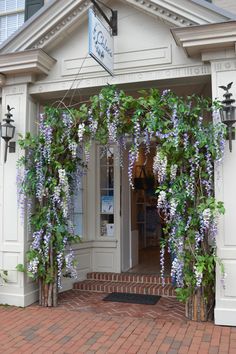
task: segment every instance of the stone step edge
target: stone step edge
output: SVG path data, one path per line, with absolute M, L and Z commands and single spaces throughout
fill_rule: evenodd
M 169 297 L 176 297 L 175 288 L 171 285 L 167 283 L 164 287 L 160 284 L 131 283 L 126 283 L 112 282 L 108 281 L 106 282 L 102 281 L 102 282 L 91 280 L 86 280 L 74 283 L 73 288 L 75 290 L 85 291 L 100 292 L 108 293 L 115 292 L 133 293 L 142 294 L 157 295 Z
M 158 284 L 162 284 L 162 280 L 160 276 L 152 275 L 139 274 L 121 273 L 108 273 L 110 272 L 104 273 L 94 272 L 90 272 L 88 273 L 87 274 L 87 279 L 90 280 L 102 281 L 123 282 L 132 282 L 141 283 Z M 165 283 L 167 284 L 171 284 L 172 280 L 171 281 L 171 277 L 165 277 Z

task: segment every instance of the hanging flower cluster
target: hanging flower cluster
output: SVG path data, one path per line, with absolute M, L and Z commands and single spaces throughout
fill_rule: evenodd
M 164 251 L 169 252 L 172 260 L 171 271 L 173 282 L 177 285 L 179 298 L 186 299 L 202 286 L 211 292 L 214 287 L 214 265 L 217 260 L 216 253 L 216 247 L 217 221 L 219 214 L 224 212 L 223 203 L 215 201 L 213 191 L 214 181 L 213 166 L 223 158 L 225 141 L 224 142 L 225 129 L 218 119 L 214 124 L 205 122 L 201 114 L 204 110 L 207 115 L 211 110 L 209 101 L 190 96 L 186 101 L 174 99 L 170 92 L 165 94 L 165 99 L 169 103 L 166 109 L 170 118 L 168 122 L 164 120 L 163 128 L 164 134 L 155 134 L 161 139 L 159 144 L 157 140 L 157 149 L 153 164 L 153 170 L 157 183 L 157 207 L 165 222 L 164 235 L 160 253 L 162 282 L 165 282 L 164 259 Z
M 40 115 L 38 137 L 31 137 L 28 133 L 24 139 L 20 140 L 20 145 L 26 152 L 26 156 L 21 158 L 18 163 L 18 198 L 23 217 L 29 206 L 28 200 L 34 200 L 34 203 L 30 203 L 31 211 L 27 213 L 29 218 L 29 223 L 32 229 L 32 241 L 28 255 L 27 274 L 33 278 L 39 280 L 41 286 L 50 287 L 50 284 L 55 284 L 54 289 L 56 293 L 61 284 L 62 275 L 66 273 L 73 277 L 76 277 L 76 264 L 73 258 L 73 252 L 68 252 L 68 246 L 79 240 L 79 236 L 74 234 L 72 223 L 72 190 L 74 191 L 75 180 L 78 181 L 83 173 L 84 165 L 81 160 L 78 147 L 80 140 L 80 136 L 73 127 L 75 119 L 73 113 L 70 113 L 48 108 L 45 113 Z M 52 296 L 52 291 L 48 289 L 48 296 Z M 84 123 L 78 123 L 78 129 Z M 44 304 L 48 304 L 45 299 Z
M 28 255 L 27 273 L 40 281 L 42 286 L 48 286 L 48 293 L 52 294 L 51 283 L 54 289 L 61 285 L 62 274 L 76 277 L 76 267 L 71 245 L 80 238 L 74 232 L 71 211 L 72 196 L 85 172 L 90 155 L 90 148 L 93 141 L 97 141 L 107 149 L 112 145 L 117 145 L 121 167 L 123 152 L 128 149 L 128 175 L 130 184 L 133 189 L 133 170 L 139 155 L 139 147 L 144 144 L 147 159 L 151 144 L 155 144 L 157 148 L 153 163 L 153 173 L 155 177 L 157 190 L 157 210 L 164 219 L 165 225 L 160 257 L 162 282 L 165 283 L 165 253 L 169 252 L 172 260 L 171 273 L 173 280 L 180 289 L 181 296 L 187 298 L 199 287 L 206 284 L 210 289 L 214 283 L 215 242 L 218 214 L 224 211 L 222 203 L 215 201 L 213 193 L 213 164 L 223 158 L 225 128 L 217 119 L 216 110 L 214 114 L 214 124 L 204 120 L 204 113 L 209 116 L 213 112 L 212 101 L 194 96 L 184 99 L 176 96 L 168 89 L 161 94 L 156 90 L 152 90 L 142 97 L 134 98 L 111 86 L 103 89 L 98 96 L 93 96 L 88 104 L 82 104 L 78 110 L 47 108 L 40 116 L 38 137 L 28 135 L 20 140 L 20 144 L 27 154 L 19 160 L 18 181 L 19 205 L 27 212 L 32 230 L 32 242 Z M 32 199 L 34 206 L 32 210 Z

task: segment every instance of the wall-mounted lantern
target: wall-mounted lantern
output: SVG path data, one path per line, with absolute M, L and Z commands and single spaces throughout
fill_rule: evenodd
M 7 158 L 7 150 L 9 146 L 9 152 L 15 152 L 15 142 L 8 142 L 14 137 L 15 131 L 15 126 L 10 123 L 15 121 L 12 119 L 12 115 L 11 110 L 15 108 L 10 108 L 9 104 L 8 106 L 7 104 L 7 111 L 9 111 L 5 114 L 6 118 L 2 120 L 6 123 L 0 125 L 1 132 L 1 136 L 5 141 L 5 149 L 4 162 L 6 162 Z
M 223 94 L 224 99 L 222 102 L 222 107 L 220 110 L 221 120 L 227 127 L 227 137 L 229 141 L 229 147 L 231 153 L 232 151 L 233 129 L 233 127 L 234 123 L 235 125 L 236 119 L 236 107 L 232 104 L 236 101 L 232 97 L 232 93 L 229 92 L 230 89 L 233 83 L 233 81 L 226 86 L 218 86 L 225 91 L 224 96 Z

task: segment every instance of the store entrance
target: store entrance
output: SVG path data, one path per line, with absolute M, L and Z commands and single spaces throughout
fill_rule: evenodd
M 136 253 L 135 262 L 133 262 L 132 267 L 129 271 L 134 273 L 153 274 L 160 274 L 160 244 L 163 233 L 164 222 L 158 212 L 157 205 L 157 196 L 155 192 L 157 187 L 156 181 L 153 174 L 153 161 L 156 151 L 155 143 L 150 149 L 147 155 L 145 146 L 141 146 L 139 152 L 139 157 L 134 168 L 134 188 L 131 192 L 131 227 L 133 238 L 137 238 L 132 244 L 132 250 L 134 254 Z M 166 275 L 170 275 L 170 262 L 167 255 L 165 262 L 165 269 Z

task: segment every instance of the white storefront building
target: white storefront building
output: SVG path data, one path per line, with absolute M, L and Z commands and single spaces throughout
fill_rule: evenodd
M 2 44 L 0 54 L 1 117 L 5 116 L 7 104 L 15 108 L 13 112 L 16 128 L 16 140 L 19 133 L 24 135 L 27 131 L 36 132 L 37 128 L 36 120 L 44 105 L 60 100 L 69 92 L 74 96 L 74 104 L 99 91 L 106 84 L 115 84 L 132 93 L 142 88 L 156 87 L 161 90 L 169 88 L 181 95 L 195 93 L 221 99 L 223 92 L 217 87 L 233 81 L 232 92 L 236 98 L 236 15 L 202 0 L 147 0 L 143 1 L 137 0 L 111 1 L 107 4 L 118 11 L 118 34 L 114 39 L 114 76 L 111 76 L 88 55 L 88 9 L 92 6 L 89 0 L 53 0 L 48 2 L 9 39 Z M 114 234 L 103 236 L 101 232 L 101 216 L 100 205 L 101 185 L 99 179 L 102 163 L 99 157 L 99 146 L 93 145 L 88 173 L 83 182 L 83 205 L 78 206 L 77 215 L 83 228 L 83 242 L 76 247 L 76 253 L 79 258 L 79 276 L 82 280 L 89 271 L 116 272 L 126 271 L 134 265 L 136 248 L 135 241 L 135 230 L 131 231 L 131 201 L 127 179 L 127 169 L 121 171 L 118 162 L 114 159 L 114 208 L 113 212 Z M 8 283 L 0 289 L 0 302 L 21 306 L 26 306 L 37 300 L 37 288 L 25 275 L 16 271 L 16 265 L 25 262 L 26 254 L 30 241 L 26 223 L 22 224 L 17 204 L 16 181 L 16 162 L 20 155 L 18 145 L 15 153 L 8 154 L 8 161 L 4 164 L 4 141 L 1 142 L 0 179 L 0 268 L 8 270 Z M 216 179 L 215 191 L 217 198 L 225 202 L 226 214 L 220 221 L 219 233 L 217 241 L 218 255 L 224 263 L 227 275 L 225 289 L 221 285 L 219 272 L 217 271 L 216 288 L 215 324 L 236 325 L 236 166 L 236 146 L 233 140 L 233 150 L 231 154 L 226 147 L 225 159 Z M 69 289 L 73 282 L 66 280 L 65 289 Z

